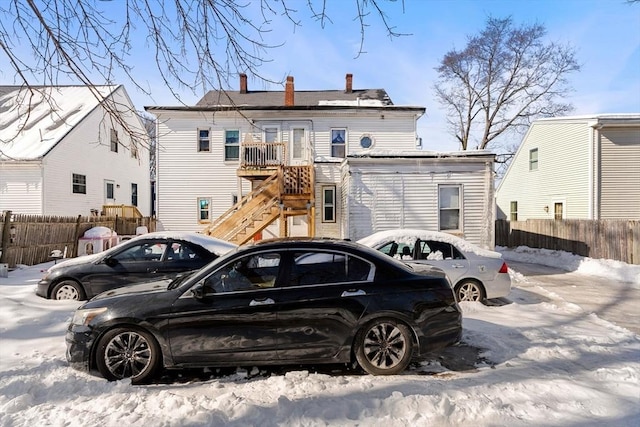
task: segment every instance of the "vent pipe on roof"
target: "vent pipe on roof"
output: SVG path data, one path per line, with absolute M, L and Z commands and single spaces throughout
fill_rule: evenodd
M 285 91 L 285 106 L 294 106 L 294 79 L 292 76 L 288 76 L 286 80 Z
M 247 75 L 244 73 L 242 73 L 238 76 L 240 76 L 240 93 L 245 94 L 247 93 Z
M 349 74 L 346 74 L 346 82 L 345 93 L 352 93 L 353 89 L 352 84 L 353 80 L 353 76 L 351 73 L 347 73 Z

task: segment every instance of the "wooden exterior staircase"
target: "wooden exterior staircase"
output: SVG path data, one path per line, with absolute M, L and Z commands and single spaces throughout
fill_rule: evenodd
M 287 166 L 270 164 L 261 169 L 253 165 L 245 171 L 242 165 L 238 172 L 239 176 L 259 182 L 253 191 L 245 196 L 206 228 L 202 233 L 240 245 L 246 243 L 276 220 L 280 218 L 280 236 L 287 236 L 286 217 L 300 215 L 308 215 L 311 230 L 313 215 L 313 191 L 314 185 L 313 166 Z M 265 179 L 261 179 L 268 173 Z

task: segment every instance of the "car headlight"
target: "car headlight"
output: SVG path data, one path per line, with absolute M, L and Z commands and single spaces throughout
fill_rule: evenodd
M 106 306 L 101 308 L 83 309 L 76 310 L 76 311 L 72 320 L 72 325 L 82 326 L 86 326 L 97 316 L 107 311 Z

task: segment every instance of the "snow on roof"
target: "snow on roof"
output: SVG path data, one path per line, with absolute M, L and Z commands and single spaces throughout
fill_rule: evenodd
M 52 148 L 76 125 L 100 103 L 95 95 L 106 98 L 116 90 L 118 85 L 90 87 L 86 86 L 78 86 L 12 87 L 4 87 L 0 96 L 0 160 L 34 160 L 42 157 Z
M 415 243 L 416 239 L 425 240 L 433 240 L 448 243 L 453 245 L 463 252 L 470 253 L 480 256 L 492 258 L 501 258 L 500 253 L 479 247 L 463 239 L 450 234 L 436 231 L 413 229 L 390 229 L 392 230 L 381 231 L 358 240 L 358 243 L 371 247 L 376 247 L 384 243 L 394 240 L 397 242 L 411 244 Z
M 383 101 L 376 99 L 359 99 L 355 100 L 320 100 L 317 105 L 348 106 L 360 106 L 364 107 L 368 106 L 377 107 L 382 107 L 387 105 Z

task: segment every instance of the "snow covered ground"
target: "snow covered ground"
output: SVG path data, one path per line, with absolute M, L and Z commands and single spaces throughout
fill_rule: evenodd
M 65 360 L 64 333 L 77 303 L 45 300 L 34 295 L 34 287 L 47 264 L 10 272 L 9 278 L 0 279 L 0 426 L 120 426 L 299 425 L 471 426 L 507 425 L 564 426 L 640 426 L 640 336 L 586 312 L 517 272 L 512 272 L 514 285 L 509 304 L 489 306 L 478 303 L 464 303 L 464 347 L 459 351 L 473 349 L 478 354 L 469 369 L 449 369 L 444 357 L 416 365 L 400 376 L 376 377 L 340 369 L 297 367 L 267 371 L 257 368 L 217 374 L 172 376 L 149 386 L 132 386 L 128 381 L 110 382 L 70 369 Z M 595 275 L 619 275 L 619 286 L 640 287 L 640 267 L 609 261 L 600 261 L 520 247 L 513 251 L 501 249 L 506 258 L 552 265 L 560 259 L 559 266 Z

